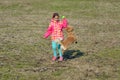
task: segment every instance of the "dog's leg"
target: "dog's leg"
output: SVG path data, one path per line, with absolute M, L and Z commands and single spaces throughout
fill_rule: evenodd
M 57 42 L 60 44 L 62 49 L 65 50 L 66 50 L 66 48 L 62 42 L 62 41 Z
M 66 48 L 62 43 L 61 48 L 64 50 L 66 50 Z
M 66 48 L 60 39 L 56 39 L 55 41 L 59 44 L 60 44 L 62 49 L 65 50 L 66 50 Z

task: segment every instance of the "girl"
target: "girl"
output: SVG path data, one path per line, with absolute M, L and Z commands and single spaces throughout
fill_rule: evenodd
M 57 40 L 63 40 L 64 36 L 63 38 L 63 31 L 62 30 L 67 27 L 68 23 L 65 17 L 63 15 L 61 22 L 59 19 L 59 14 L 58 13 L 54 13 L 52 17 L 51 21 L 48 28 L 47 29 L 46 33 L 44 34 L 44 38 L 48 38 L 46 37 L 51 36 L 52 44 L 53 56 L 52 60 L 55 61 L 57 58 L 57 49 L 59 53 L 59 61 L 63 61 L 63 58 L 61 46 L 58 42 L 57 44 Z

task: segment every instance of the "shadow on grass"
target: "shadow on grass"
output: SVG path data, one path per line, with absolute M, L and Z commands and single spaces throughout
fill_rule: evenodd
M 84 55 L 84 52 L 82 52 L 79 50 L 67 50 L 63 53 L 65 54 L 63 55 L 65 60 L 70 59 L 78 58 L 79 57 Z

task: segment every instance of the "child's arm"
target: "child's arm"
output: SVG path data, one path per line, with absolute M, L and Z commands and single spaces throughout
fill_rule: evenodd
M 42 37 L 47 38 L 51 35 L 52 31 L 52 25 L 50 24 L 48 28 L 47 29 L 47 30 L 44 35 L 44 36 Z
M 64 17 L 66 16 L 62 16 L 62 27 L 65 28 L 68 26 L 68 22 L 66 18 Z

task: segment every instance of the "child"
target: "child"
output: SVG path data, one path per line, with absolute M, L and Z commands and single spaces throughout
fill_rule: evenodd
M 63 58 L 61 46 L 57 41 L 59 40 L 63 40 L 64 36 L 63 35 L 63 31 L 62 30 L 67 27 L 68 23 L 65 17 L 63 15 L 61 22 L 59 19 L 59 14 L 58 13 L 54 13 L 52 17 L 51 21 L 48 28 L 47 29 L 46 33 L 44 34 L 44 38 L 48 38 L 46 37 L 51 36 L 52 44 L 52 48 L 54 56 L 53 56 L 52 60 L 55 61 L 57 58 L 57 49 L 59 53 L 59 61 L 63 61 Z

